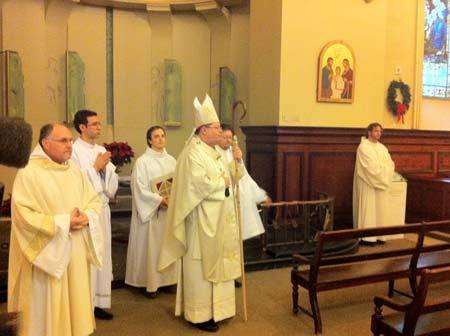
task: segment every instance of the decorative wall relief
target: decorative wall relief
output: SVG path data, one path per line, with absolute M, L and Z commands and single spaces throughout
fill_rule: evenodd
M 4 51 L 0 53 L 0 60 L 1 78 L 0 82 L 1 92 L 1 111 L 0 115 L 11 117 L 18 117 L 23 118 L 25 113 L 24 94 L 24 76 L 22 70 L 22 63 L 19 54 L 14 51 Z
M 152 115 L 153 115 L 164 120 L 163 112 L 164 94 L 164 80 L 162 72 L 158 66 L 153 66 L 151 70 L 151 87 L 152 101 L 151 99 L 152 105 Z
M 73 122 L 74 116 L 77 111 L 85 108 L 86 104 L 85 93 L 85 67 L 84 63 L 78 53 L 74 51 L 67 51 L 66 57 L 67 63 L 66 72 L 67 70 L 67 122 Z
M 319 57 L 318 64 L 317 99 L 318 102 L 352 103 L 354 98 L 355 80 L 354 72 L 355 70 L 355 57 L 349 46 L 344 41 L 332 41 L 323 47 Z
M 49 57 L 47 60 L 47 82 L 46 89 L 48 100 L 51 105 L 57 105 L 64 93 L 63 88 L 63 81 L 60 75 L 60 65 L 58 61 L 55 57 Z
M 164 126 L 181 126 L 182 116 L 182 72 L 181 67 L 176 60 L 165 59 L 164 62 L 164 116 Z
M 220 67 L 220 79 L 219 112 L 219 118 L 222 123 L 227 125 L 232 126 L 233 122 L 233 115 L 232 111 L 235 100 L 236 89 L 235 76 L 233 72 L 227 67 Z

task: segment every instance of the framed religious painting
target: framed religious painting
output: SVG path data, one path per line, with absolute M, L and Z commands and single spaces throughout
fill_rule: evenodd
M 19 53 L 12 51 L 1 51 L 0 56 L 0 115 L 10 117 L 24 118 L 25 111 L 24 92 L 24 77 L 22 69 L 22 62 Z
M 221 123 L 229 125 L 233 128 L 233 105 L 235 101 L 236 89 L 236 83 L 235 74 L 227 67 L 220 67 L 220 84 L 219 107 L 219 118 Z
M 354 98 L 355 82 L 355 57 L 350 47 L 344 41 L 332 41 L 325 45 L 321 51 L 318 62 L 317 98 L 317 102 L 346 103 L 352 103 Z
M 66 104 L 66 121 L 69 123 L 73 123 L 74 117 L 77 111 L 85 108 L 86 104 L 85 87 L 85 65 L 81 57 L 78 52 L 72 51 L 66 51 L 66 83 L 67 87 Z
M 178 61 L 171 59 L 164 59 L 164 101 L 163 110 L 164 126 L 177 127 L 182 125 L 182 70 L 181 65 Z

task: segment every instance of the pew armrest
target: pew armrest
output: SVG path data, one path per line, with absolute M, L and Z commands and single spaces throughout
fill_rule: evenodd
M 380 309 L 383 305 L 400 312 L 404 312 L 408 309 L 409 305 L 410 304 L 401 304 L 398 302 L 386 296 L 375 296 L 374 299 L 374 303 L 376 307 Z
M 293 256 L 293 260 L 294 262 L 299 264 L 302 265 L 302 264 L 311 265 L 312 259 L 308 258 L 298 254 L 294 254 Z

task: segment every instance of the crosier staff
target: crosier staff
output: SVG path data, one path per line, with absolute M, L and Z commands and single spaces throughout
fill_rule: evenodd
M 234 157 L 234 152 L 239 149 L 236 135 L 234 135 L 232 147 L 234 160 L 235 160 L 234 170 L 234 175 L 232 179 L 233 195 L 235 212 L 238 226 L 238 230 L 240 246 L 240 259 L 241 263 L 242 283 L 242 288 L 243 314 L 243 319 L 245 322 L 248 320 L 247 315 L 246 284 L 245 276 L 244 259 L 243 243 L 242 234 L 242 228 L 240 206 L 240 200 L 238 164 L 239 164 L 238 159 Z

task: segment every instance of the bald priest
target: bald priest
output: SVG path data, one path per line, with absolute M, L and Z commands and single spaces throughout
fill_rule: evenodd
M 39 143 L 32 152 L 28 165 L 17 172 L 12 191 L 12 220 L 8 278 L 8 311 L 18 311 L 22 314 L 19 335 L 40 336 L 84 336 L 92 334 L 95 328 L 91 290 L 90 273 L 91 264 L 101 268 L 102 233 L 99 223 L 99 215 L 102 203 L 86 176 L 82 174 L 79 168 L 69 162 L 73 141 L 71 131 L 62 124 L 47 124 L 40 130 Z

